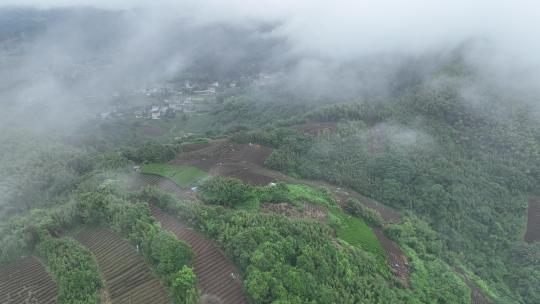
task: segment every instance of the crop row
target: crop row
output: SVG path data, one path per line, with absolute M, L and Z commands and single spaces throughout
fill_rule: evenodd
M 0 303 L 5 304 L 35 303 L 46 304 L 53 304 L 57 303 L 58 288 L 56 284 L 37 258 L 33 257 L 24 257 L 1 268 L 0 271 Z
M 109 293 L 112 303 L 117 304 L 124 303 L 137 304 L 139 303 L 144 304 L 149 303 L 158 304 L 172 303 L 165 289 L 157 278 L 155 278 L 141 256 L 137 255 L 137 249 L 132 246 L 113 232 L 106 229 L 93 229 L 87 228 L 77 234 L 76 239 L 91 251 L 95 256 Z
M 163 228 L 175 234 L 177 238 L 189 244 L 195 252 L 194 267 L 194 271 L 199 281 L 199 288 L 203 293 L 218 298 L 222 304 L 241 304 L 246 302 L 241 280 L 235 267 L 219 248 L 211 241 L 206 239 L 191 229 L 182 224 L 156 207 L 152 205 L 150 207 L 152 214 L 161 224 Z

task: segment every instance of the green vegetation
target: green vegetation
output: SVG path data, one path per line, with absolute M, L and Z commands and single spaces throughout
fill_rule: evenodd
M 179 240 L 172 234 L 162 229 L 155 221 L 151 215 L 147 203 L 131 203 L 121 193 L 105 184 L 96 191 L 79 194 L 78 206 L 83 222 L 89 224 L 110 224 L 113 229 L 141 248 L 141 252 L 146 261 L 150 263 L 158 276 L 166 283 L 177 303 L 196 303 L 196 280 L 191 268 L 187 267 L 195 254 L 185 242 Z M 148 195 L 148 192 L 141 195 Z
M 528 105 L 492 88 L 482 87 L 477 97 L 486 102 L 472 103 L 462 96 L 461 87 L 475 76 L 456 73 L 446 75 L 444 69 L 433 75 L 433 79 L 409 88 L 398 96 L 375 102 L 363 101 L 324 105 L 293 117 L 283 115 L 278 123 L 254 126 L 255 130 L 240 130 L 235 138 L 247 138 L 252 142 L 269 144 L 276 148 L 266 163 L 267 166 L 293 175 L 349 187 L 365 195 L 422 221 L 422 226 L 430 227 L 439 247 L 429 258 L 442 260 L 449 264 L 461 263 L 484 280 L 502 302 L 540 303 L 540 266 L 523 257 L 526 198 L 531 193 L 537 193 L 536 185 L 540 184 L 540 124 L 534 113 L 527 111 Z M 287 135 L 282 126 L 297 124 L 298 121 L 323 122 L 334 122 L 338 125 L 335 132 L 304 140 L 301 134 Z M 264 117 L 270 106 L 254 102 L 248 106 L 253 116 Z M 421 235 L 417 240 L 414 251 L 432 247 Z M 364 210 L 357 214 L 373 224 Z M 400 243 L 404 242 L 401 236 L 394 239 Z M 433 81 L 441 81 L 440 85 L 433 85 Z M 536 255 L 539 249 L 529 249 Z
M 378 239 L 369 226 L 361 219 L 344 214 L 329 193 L 323 189 L 316 189 L 306 186 L 280 183 L 263 187 L 252 187 L 243 183 L 239 180 L 230 178 L 217 177 L 208 181 L 200 187 L 201 198 L 207 203 L 229 207 L 235 207 L 236 209 L 257 211 L 261 203 L 288 203 L 300 211 L 304 210 L 304 202 L 325 207 L 329 212 L 328 224 L 336 229 L 337 237 L 352 245 L 372 254 L 378 259 L 380 268 L 386 271 L 386 255 Z
M 48 269 L 51 273 L 59 288 L 58 303 L 63 304 L 95 304 L 100 303 L 100 296 L 99 292 L 103 285 L 95 259 L 90 252 L 77 242 L 70 238 L 65 238 L 57 239 L 49 236 L 44 238 L 39 244 L 36 250 L 38 254 L 44 261 Z
M 384 226 L 384 220 L 379 212 L 373 209 L 367 207 L 357 200 L 352 198 L 349 198 L 346 203 L 347 210 L 352 214 L 358 217 L 361 217 L 371 225 L 378 227 Z
M 183 188 L 191 187 L 197 185 L 208 177 L 207 173 L 195 167 L 182 165 L 160 164 L 156 163 L 152 163 L 141 166 L 141 173 L 146 174 L 152 174 L 162 176 L 168 178 L 174 182 L 174 183 Z
M 377 274 L 377 270 L 371 267 L 374 263 L 371 257 L 352 247 L 338 249 L 332 244 L 331 229 L 327 226 L 316 222 L 290 219 L 280 215 L 264 215 L 257 212 L 235 211 L 227 211 L 220 208 L 178 204 L 171 207 L 194 226 L 202 228 L 208 234 L 219 241 L 227 253 L 231 256 L 244 272 L 246 291 L 254 303 L 290 302 L 295 303 L 356 303 L 364 301 L 370 303 L 391 303 L 395 295 L 388 287 L 382 274 Z
M 202 184 L 200 188 L 201 198 L 206 202 L 210 204 L 214 204 L 226 206 L 231 206 L 245 202 L 250 198 L 251 192 L 252 190 L 250 186 L 246 185 L 238 179 L 219 177 L 215 177 Z
M 139 195 L 129 195 L 118 188 L 116 183 L 95 175 L 95 179 L 88 179 L 85 184 L 80 185 L 76 201 L 52 209 L 42 210 L 36 209 L 26 216 L 16 218 L 0 227 L 2 234 L 0 250 L 1 263 L 17 258 L 24 253 L 31 253 L 36 249 L 38 254 L 43 257 L 59 286 L 62 303 L 97 303 L 96 289 L 102 286 L 95 262 L 89 252 L 69 238 L 57 239 L 50 236 L 63 231 L 68 231 L 82 224 L 92 225 L 109 226 L 134 244 L 139 246 L 144 259 L 151 265 L 155 272 L 169 288 L 171 295 L 180 303 L 195 303 L 198 296 L 195 277 L 188 265 L 194 254 L 189 246 L 161 228 L 151 216 L 147 203 L 136 202 L 149 194 L 147 190 Z
M 343 214 L 340 217 L 340 224 L 336 231 L 337 237 L 345 241 L 350 245 L 357 246 L 368 252 L 373 254 L 379 261 L 383 268 L 386 262 L 386 254 L 378 239 L 372 230 L 362 219 Z
M 336 102 L 328 99 L 323 105 L 287 94 L 274 87 L 270 90 L 235 89 L 234 94 L 218 95 L 215 100 L 206 100 L 208 112 L 148 122 L 118 119 L 98 123 L 71 137 L 9 130 L 0 136 L 0 168 L 4 178 L 0 182 L 0 214 L 10 218 L 0 223 L 0 263 L 40 251 L 57 281 L 63 280 L 61 290 L 74 290 L 74 297 L 91 296 L 95 286 L 84 289 L 77 284 L 93 278 L 91 272 L 77 279 L 65 257 L 73 255 L 91 267 L 84 254 L 65 244 L 69 240 L 49 238 L 71 230 L 82 223 L 108 225 L 142 249 L 145 259 L 170 289 L 175 301 L 193 303 L 197 300 L 196 279 L 188 265 L 192 254 L 187 246 L 162 230 L 153 220 L 145 203 L 151 198 L 217 242 L 240 268 L 247 293 L 253 303 L 470 303 L 469 290 L 453 269 L 458 266 L 496 303 L 540 304 L 540 244 L 525 244 L 522 239 L 525 223 L 526 196 L 538 192 L 540 181 L 540 123 L 527 104 L 493 88 L 483 87 L 475 93 L 481 102 L 469 102 L 462 90 L 475 76 L 458 72 L 451 66 L 444 67 L 423 81 L 389 94 L 385 100 Z M 281 183 L 264 187 L 253 187 L 229 178 L 207 179 L 207 173 L 192 167 L 164 164 L 182 150 L 182 144 L 199 141 L 190 132 L 210 138 L 230 136 L 234 142 L 258 143 L 275 149 L 264 165 L 295 177 L 325 181 L 352 189 L 403 214 L 402 223 L 386 224 L 380 214 L 351 199 L 346 204 L 348 214 L 343 213 L 330 192 L 306 186 Z M 142 165 L 141 172 L 167 177 L 183 188 L 198 185 L 200 198 L 208 204 L 191 205 L 177 202 L 172 197 L 148 188 L 133 196 L 118 189 L 135 164 Z M 381 229 L 405 251 L 411 263 L 410 288 L 404 288 L 383 263 L 385 252 L 367 224 Z M 336 123 L 335 131 L 312 137 L 295 131 L 294 125 L 308 123 Z M 149 143 L 140 133 L 145 124 L 167 128 L 169 132 Z M 302 217 L 306 203 L 322 207 L 327 213 L 325 219 Z M 295 216 L 260 212 L 261 204 L 279 204 Z

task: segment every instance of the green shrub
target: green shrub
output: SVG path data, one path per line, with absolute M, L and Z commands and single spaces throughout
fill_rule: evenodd
M 278 183 L 261 188 L 261 194 L 260 201 L 263 202 L 274 203 L 278 203 L 287 202 L 289 199 L 289 189 L 285 183 L 280 182 Z
M 148 142 L 137 148 L 129 149 L 123 152 L 124 156 L 128 159 L 137 163 L 157 163 L 166 162 L 172 159 L 176 156 L 177 147 L 173 145 L 163 144 L 156 142 Z
M 190 262 L 194 256 L 194 254 L 190 247 L 185 243 L 179 241 L 173 234 L 159 229 L 158 233 L 153 235 L 150 244 L 151 258 L 156 267 L 157 273 L 165 277 L 169 276 L 173 276 Z M 172 278 L 173 286 L 176 278 Z
M 351 198 L 346 201 L 347 207 L 349 212 L 355 216 L 363 218 L 368 223 L 377 227 L 382 227 L 385 222 L 381 215 L 378 211 L 371 208 L 367 207 L 357 200 L 352 198 Z
M 161 208 L 165 208 L 175 203 L 176 199 L 170 194 L 156 187 L 151 186 L 147 186 L 142 189 L 137 195 L 138 199 L 145 202 L 151 202 L 157 206 Z
M 197 279 L 191 268 L 184 265 L 178 272 L 173 275 L 171 291 L 173 295 L 174 299 L 176 303 L 193 304 L 198 303 L 198 292 L 196 288 Z
M 59 304 L 95 304 L 100 303 L 99 294 L 98 292 L 103 286 L 97 265 L 91 253 L 77 242 L 70 238 L 55 239 L 51 237 L 46 237 L 37 247 L 37 253 L 45 262 L 58 286 L 59 291 L 58 300 Z
M 201 199 L 207 203 L 226 206 L 230 207 L 236 204 L 240 204 L 246 202 L 251 196 L 253 190 L 251 186 L 245 184 L 241 181 L 233 178 L 220 177 L 216 177 L 209 180 L 199 187 Z

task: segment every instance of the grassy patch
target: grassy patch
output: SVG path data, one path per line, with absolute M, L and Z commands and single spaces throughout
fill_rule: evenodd
M 144 174 L 153 174 L 165 177 L 170 179 L 179 186 L 184 188 L 189 187 L 196 185 L 208 177 L 208 175 L 206 172 L 194 167 L 190 166 L 177 165 L 165 164 L 148 164 L 141 167 L 141 172 Z
M 289 198 L 292 204 L 305 202 L 309 202 L 316 205 L 320 205 L 326 207 L 330 209 L 336 209 L 337 205 L 333 197 L 324 191 L 325 190 L 312 188 L 308 186 L 295 184 L 288 184 L 287 187 L 289 191 Z
M 336 231 L 337 237 L 347 242 L 348 244 L 359 247 L 366 251 L 372 253 L 380 262 L 381 260 L 384 264 L 386 260 L 386 254 L 377 237 L 372 230 L 362 219 L 354 217 L 342 213 L 338 216 L 341 218 L 341 225 Z
M 459 276 L 445 263 L 438 259 L 428 260 L 422 260 L 411 248 L 403 247 L 412 264 L 414 270 L 411 275 L 411 286 L 421 303 L 470 303 L 470 290 Z

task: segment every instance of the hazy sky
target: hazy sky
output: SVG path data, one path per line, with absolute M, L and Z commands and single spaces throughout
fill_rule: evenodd
M 329 1 L 311 0 L 176 0 L 0 0 L 0 6 L 24 5 L 42 8 L 51 8 L 69 6 L 91 6 L 110 9 L 137 9 L 130 21 L 124 44 L 118 51 L 115 61 L 117 69 L 105 78 L 101 75 L 94 80 L 99 83 L 108 83 L 114 87 L 119 79 L 124 82 L 125 75 L 145 74 L 173 75 L 190 59 L 170 45 L 171 30 L 178 29 L 176 21 L 180 19 L 186 24 L 194 25 L 217 24 L 247 24 L 251 21 L 277 22 L 281 25 L 270 34 L 288 40 L 287 55 L 296 55 L 305 59 L 291 75 L 301 83 L 305 76 L 313 85 L 308 91 L 335 83 L 354 88 L 362 86 L 369 88 L 380 86 L 384 91 L 384 81 L 387 77 L 386 65 L 367 64 L 363 67 L 370 72 L 369 77 L 359 81 L 342 70 L 338 78 L 329 71 L 342 69 L 341 63 L 382 54 L 390 58 L 395 54 L 420 57 L 426 54 L 449 51 L 469 39 L 486 41 L 467 53 L 471 64 L 477 65 L 484 74 L 502 85 L 510 87 L 519 87 L 530 96 L 537 96 L 540 69 L 540 1 L 510 0 L 335 0 Z M 36 44 L 33 60 L 25 62 L 27 66 L 33 67 L 35 62 L 53 62 L 55 66 L 61 66 L 71 55 L 81 53 L 74 46 L 84 49 L 85 44 L 79 41 L 88 31 L 65 26 L 50 33 Z M 43 91 L 42 86 L 29 91 L 31 95 Z M 347 83 L 335 80 L 340 77 L 351 80 Z M 220 50 L 220 57 L 227 58 L 225 51 Z M 198 36 L 202 42 L 207 41 L 203 34 Z M 51 56 L 44 49 L 49 51 L 57 61 L 51 61 Z M 150 64 L 156 70 L 145 69 Z M 56 86 L 42 85 L 49 89 Z M 322 77 L 315 79 L 314 74 Z
M 181 1 L 167 0 L 0 0 L 0 5 L 29 5 L 43 7 L 86 5 L 108 8 L 121 8 L 142 7 L 160 10 L 174 15 L 193 16 L 198 21 L 247 18 L 284 19 L 288 22 L 285 30 L 297 39 L 299 48 L 324 49 L 331 54 L 346 55 L 357 51 L 395 50 L 411 49 L 418 51 L 437 46 L 442 43 L 482 35 L 493 37 L 504 43 L 515 44 L 517 48 L 528 46 L 538 48 L 540 43 L 537 38 L 540 33 L 540 2 L 532 0 L 406 0 L 365 0 L 361 1 L 345 0 L 322 1 L 318 0 L 185 0 Z

